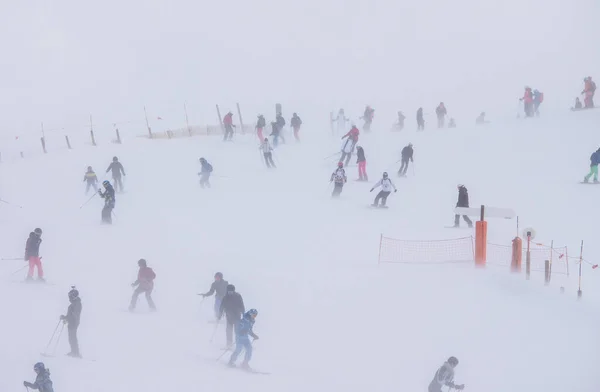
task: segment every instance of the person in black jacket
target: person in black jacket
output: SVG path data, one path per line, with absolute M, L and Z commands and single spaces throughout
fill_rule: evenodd
M 204 297 L 213 296 L 211 295 L 215 294 L 215 298 L 214 311 L 216 319 L 219 319 L 220 315 L 221 302 L 227 293 L 228 282 L 223 279 L 223 275 L 221 272 L 217 272 L 214 277 L 214 281 L 211 286 L 209 292 L 202 294 L 198 294 Z
M 113 157 L 113 162 L 109 166 L 106 171 L 106 173 L 112 170 L 112 176 L 115 190 L 122 192 L 123 188 L 122 176 L 126 176 L 123 165 L 119 162 L 117 156 Z
M 423 112 L 423 108 L 421 106 L 417 111 L 417 118 L 418 130 L 424 130 L 425 128 L 425 124 Z
M 29 267 L 28 274 L 26 280 L 30 282 L 33 278 L 34 268 L 37 267 L 38 277 L 38 281 L 44 282 L 44 273 L 41 261 L 41 257 L 39 255 L 39 249 L 42 241 L 41 236 L 43 231 L 39 228 L 37 228 L 32 232 L 30 233 L 26 243 L 25 255 L 24 260 L 29 262 Z
M 78 290 L 73 285 L 68 294 L 70 304 L 66 315 L 61 315 L 60 319 L 66 324 L 68 325 L 68 333 L 71 350 L 67 355 L 72 357 L 81 358 L 77 335 L 77 330 L 79 326 L 82 307 L 81 301 Z
M 299 136 L 299 131 L 301 127 L 302 123 L 302 122 L 301 118 L 296 114 L 298 113 L 293 113 L 293 117 L 291 119 L 290 124 L 293 129 L 294 133 L 294 137 L 298 143 L 300 141 Z
M 268 136 L 273 136 L 273 147 L 277 147 L 279 142 L 280 132 L 280 130 L 276 122 L 271 122 L 272 131 L 270 135 Z
M 279 136 L 284 144 L 285 144 L 284 128 L 286 124 L 286 122 L 284 118 L 281 113 L 278 113 L 276 117 L 276 121 L 277 127 L 279 131 Z
M 105 199 L 105 204 L 102 210 L 102 222 L 106 224 L 112 224 L 112 210 L 114 209 L 116 200 L 115 199 L 115 191 L 109 181 L 105 180 L 102 184 L 105 189 L 105 193 L 100 190 L 98 192 L 101 197 Z
M 464 207 L 469 208 L 469 201 L 468 190 L 464 185 L 460 184 L 457 186 L 459 192 L 456 207 Z M 462 215 L 463 218 L 470 228 L 473 226 L 472 222 L 467 215 Z M 460 215 L 455 214 L 455 220 L 454 227 L 459 227 Z
M 410 143 L 402 149 L 401 154 L 401 166 L 398 172 L 399 177 L 400 176 L 406 176 L 406 174 L 409 164 L 409 160 L 414 163 L 413 156 L 413 152 L 414 154 L 412 142 Z
M 230 283 L 227 287 L 227 293 L 223 298 L 220 307 L 218 320 L 220 320 L 225 312 L 226 320 L 226 337 L 227 347 L 231 347 L 233 344 L 233 334 L 234 326 L 240 321 L 242 316 L 245 312 L 245 308 L 243 299 L 241 295 L 235 291 L 235 286 Z

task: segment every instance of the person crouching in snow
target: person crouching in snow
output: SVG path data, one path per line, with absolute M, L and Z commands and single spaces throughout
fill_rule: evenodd
M 377 207 L 379 206 L 379 200 L 381 200 L 381 207 L 386 207 L 387 198 L 390 194 L 393 188 L 395 193 L 397 190 L 395 186 L 392 182 L 388 177 L 388 173 L 384 171 L 382 179 L 377 182 L 370 191 L 371 192 L 376 188 L 380 187 L 381 185 L 382 189 L 377 195 L 372 206 Z

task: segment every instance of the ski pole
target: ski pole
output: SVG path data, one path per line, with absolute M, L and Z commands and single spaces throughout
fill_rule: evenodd
M 227 350 L 223 350 L 223 353 L 220 355 L 219 356 L 216 360 L 217 363 L 229 350 L 228 348 Z
M 11 277 L 12 276 L 23 270 L 28 267 L 27 263 L 26 265 L 11 273 Z
M 51 355 L 53 356 L 56 354 L 56 350 L 58 345 L 60 341 L 60 339 L 64 330 L 64 326 L 65 324 L 63 323 L 58 335 L 56 341 L 53 351 Z M 60 324 L 60 321 L 59 322 Z
M 210 339 L 209 342 L 210 343 L 212 343 L 214 340 L 217 330 L 219 326 L 219 322 L 218 322 L 219 320 L 218 319 L 214 329 Z
M 333 157 L 337 155 L 338 153 L 339 152 L 335 152 L 335 153 L 325 157 L 326 158 L 322 158 L 325 160 Z
M 1 199 L 0 198 L 0 202 L 2 202 L 6 204 L 20 208 L 24 208 L 22 206 L 12 203 L 9 202 L 5 200 Z
M 62 320 L 59 320 L 53 333 L 47 345 L 44 350 L 44 354 L 47 354 L 47 351 L 53 340 L 59 327 Z
M 20 258 L 1 258 L 0 260 L 5 261 L 12 261 L 23 260 L 23 259 L 19 257 Z
M 98 193 L 94 193 L 87 201 L 80 206 L 80 209 L 90 202 L 97 194 Z

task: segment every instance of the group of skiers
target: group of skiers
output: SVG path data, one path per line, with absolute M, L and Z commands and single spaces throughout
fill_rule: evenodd
M 116 155 L 106 170 L 106 173 L 111 172 L 113 183 L 112 185 L 108 180 L 104 180 L 102 184 L 104 191 L 98 188 L 97 184 L 99 181 L 95 172 L 91 166 L 88 166 L 83 179 L 86 184 L 85 194 L 87 195 L 91 187 L 102 198 L 104 199 L 105 203 L 101 213 L 101 220 L 103 224 L 112 224 L 112 216 L 116 201 L 115 195 L 116 191 L 123 192 L 123 178 L 126 174 L 123 166 Z
M 279 139 L 285 144 L 285 139 L 284 130 L 286 125 L 286 121 L 281 112 L 277 112 L 275 121 L 271 122 L 271 133 L 268 135 L 273 137 L 273 146 L 276 147 L 279 145 Z M 266 127 L 266 121 L 264 115 L 260 114 L 258 117 L 255 127 L 258 139 L 262 144 L 266 138 L 263 132 Z M 302 124 L 302 119 L 294 112 L 290 121 L 290 125 L 294 133 L 294 138 L 298 143 L 300 140 L 299 134 Z
M 335 130 L 333 124 L 335 123 L 337 128 L 337 132 L 340 133 L 346 132 L 347 127 L 350 122 L 353 129 L 357 125 L 347 117 L 343 108 L 340 108 L 335 119 L 332 114 L 331 120 L 332 132 Z M 370 105 L 366 105 L 365 109 L 362 116 L 359 118 L 364 121 L 363 128 L 364 132 L 369 132 L 374 118 L 375 109 L 373 109 Z
M 526 85 L 524 95 L 519 99 L 524 103 L 524 107 L 525 117 L 539 116 L 539 107 L 544 99 L 544 94 L 538 90 L 530 87 Z

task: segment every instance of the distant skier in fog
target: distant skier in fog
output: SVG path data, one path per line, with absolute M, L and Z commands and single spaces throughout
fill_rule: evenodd
M 445 124 L 445 118 L 447 114 L 447 110 L 443 102 L 441 102 L 436 109 L 436 113 L 438 124 L 438 128 L 443 128 Z
M 296 140 L 296 141 L 300 142 L 299 136 L 299 132 L 302 124 L 302 120 L 301 119 L 297 114 L 298 113 L 293 113 L 293 117 L 291 119 L 290 124 L 294 132 L 294 136 Z
M 531 88 L 529 87 L 525 87 L 525 91 L 523 97 L 519 98 L 521 99 L 519 100 L 524 102 L 524 108 L 525 116 L 528 117 L 532 117 L 534 112 L 533 107 L 533 93 Z
M 78 327 L 79 327 L 82 309 L 81 299 L 79 296 L 79 292 L 73 285 L 70 291 L 69 290 L 68 296 L 70 304 L 66 315 L 61 315 L 60 319 L 67 325 L 69 341 L 71 350 L 67 355 L 72 357 L 81 358 L 77 334 Z
M 368 177 L 366 171 L 366 160 L 364 151 L 363 147 L 359 146 L 357 146 L 357 160 L 358 170 L 359 176 L 358 181 L 368 181 Z
M 202 188 L 206 188 L 204 187 L 210 188 L 211 186 L 209 179 L 210 181 L 210 176 L 213 170 L 212 164 L 208 163 L 206 159 L 202 157 L 199 161 L 201 165 L 201 170 L 198 174 L 200 177 L 200 184 Z
M 241 295 L 237 293 L 234 285 L 230 284 L 227 287 L 227 292 L 222 301 L 219 310 L 219 321 L 225 313 L 226 318 L 226 342 L 229 349 L 233 344 L 233 331 L 236 324 L 241 320 L 242 316 L 245 312 L 245 307 L 243 299 Z
M 271 122 L 272 131 L 270 135 L 271 136 L 273 136 L 273 147 L 277 147 L 279 143 L 280 131 L 280 130 L 276 122 Z
M 223 121 L 223 125 L 225 129 L 223 141 L 231 141 L 233 137 L 235 124 L 234 126 L 233 121 L 233 112 L 229 112 L 224 116 Z
M 33 279 L 34 269 L 37 267 L 38 281 L 45 282 L 44 277 L 44 273 L 41 260 L 40 253 L 40 246 L 42 242 L 41 236 L 43 231 L 39 228 L 37 228 L 32 232 L 30 233 L 28 238 L 26 241 L 25 254 L 24 259 L 29 262 L 29 268 L 27 276 L 26 281 L 32 281 Z
M 450 357 L 436 372 L 433 379 L 430 384 L 428 388 L 428 392 L 442 392 L 442 387 L 446 386 L 450 389 L 454 389 L 459 391 L 464 389 L 464 385 L 458 385 L 454 384 L 454 370 L 458 364 L 458 360 L 454 357 Z
M 544 99 L 544 94 L 536 89 L 533 92 L 533 110 L 535 114 L 535 115 L 539 117 L 540 113 L 539 111 L 539 107 L 543 101 Z
M 115 155 L 112 162 L 107 169 L 106 172 L 107 174 L 110 170 L 112 173 L 112 177 L 115 191 L 122 192 L 123 188 L 122 176 L 126 176 L 123 165 L 119 161 Z
M 593 81 L 591 76 L 587 76 L 589 77 L 584 78 L 584 90 L 582 91 L 582 95 L 584 95 L 584 105 L 585 109 L 594 108 L 594 101 L 593 99 L 595 94 L 596 86 L 595 82 Z
M 88 166 L 87 170 L 84 176 L 83 182 L 87 182 L 85 194 L 87 195 L 91 186 L 94 190 L 96 193 L 98 190 L 98 185 L 97 187 L 98 179 L 96 174 L 93 170 L 91 166 Z
M 99 195 L 105 200 L 105 204 L 102 210 L 101 217 L 102 215 L 102 222 L 105 224 L 112 224 L 112 212 L 115 207 L 116 200 L 115 197 L 115 191 L 109 181 L 105 180 L 102 184 L 106 191 L 98 190 Z
M 259 115 L 257 121 L 255 128 L 257 132 L 258 139 L 262 142 L 264 140 L 263 131 L 266 126 L 266 121 L 263 115 Z
M 405 116 L 402 112 L 403 111 L 398 111 L 398 121 L 396 124 L 395 128 L 397 131 L 401 131 L 404 129 L 404 125 L 406 117 Z
M 400 176 L 406 176 L 406 173 L 409 165 L 409 161 L 414 162 L 413 156 L 414 152 L 412 143 L 410 143 L 402 149 L 401 154 L 401 166 L 398 172 L 399 177 Z
M 462 207 L 469 208 L 469 197 L 467 188 L 464 185 L 460 184 L 457 186 L 458 192 L 458 199 L 456 207 Z M 460 215 L 455 213 L 455 217 L 454 228 L 458 228 L 460 224 Z M 470 229 L 473 224 L 469 217 L 466 215 L 462 216 Z
M 213 296 L 211 295 L 215 294 L 215 298 L 214 311 L 215 317 L 218 321 L 220 314 L 220 309 L 223 298 L 227 294 L 227 290 L 228 282 L 223 279 L 223 275 L 221 272 L 217 272 L 214 277 L 214 281 L 211 286 L 209 292 L 202 294 L 198 294 L 204 297 Z
M 425 124 L 423 112 L 423 108 L 421 106 L 417 111 L 416 120 L 417 118 L 417 123 L 418 127 L 417 130 L 424 130 L 425 128 Z
M 260 145 L 259 149 L 262 151 L 265 162 L 268 168 L 276 168 L 276 166 L 273 160 L 272 154 L 273 150 L 273 148 L 270 144 L 268 139 L 266 137 L 261 145 Z
M 144 292 L 150 311 L 156 311 L 156 307 L 151 295 L 154 287 L 154 280 L 156 275 L 152 268 L 148 267 L 145 259 L 140 259 L 138 263 L 139 268 L 137 280 L 130 285 L 136 288 L 132 296 L 129 311 L 133 311 L 136 307 L 138 296 Z
M 337 124 L 338 134 L 346 131 L 347 124 L 349 120 L 345 115 L 344 109 L 340 109 L 337 116 L 334 121 L 336 121 Z
M 479 116 L 476 119 L 476 124 L 479 125 L 485 124 L 489 122 L 485 119 L 486 114 L 485 112 L 481 112 Z
M 331 174 L 330 182 L 334 182 L 334 188 L 332 194 L 332 198 L 336 198 L 340 196 L 344 185 L 347 181 L 346 173 L 343 167 L 343 163 L 338 161 L 338 166 L 336 170 Z
M 371 125 L 373 121 L 374 117 L 374 112 L 375 110 L 368 105 L 367 105 L 364 112 L 363 117 L 364 123 L 363 130 L 367 132 L 369 132 L 371 128 Z
M 286 122 L 284 118 L 281 113 L 278 113 L 276 117 L 276 124 L 279 132 L 279 136 L 284 144 L 286 143 L 284 132 L 285 130 L 284 128 L 286 124 Z

